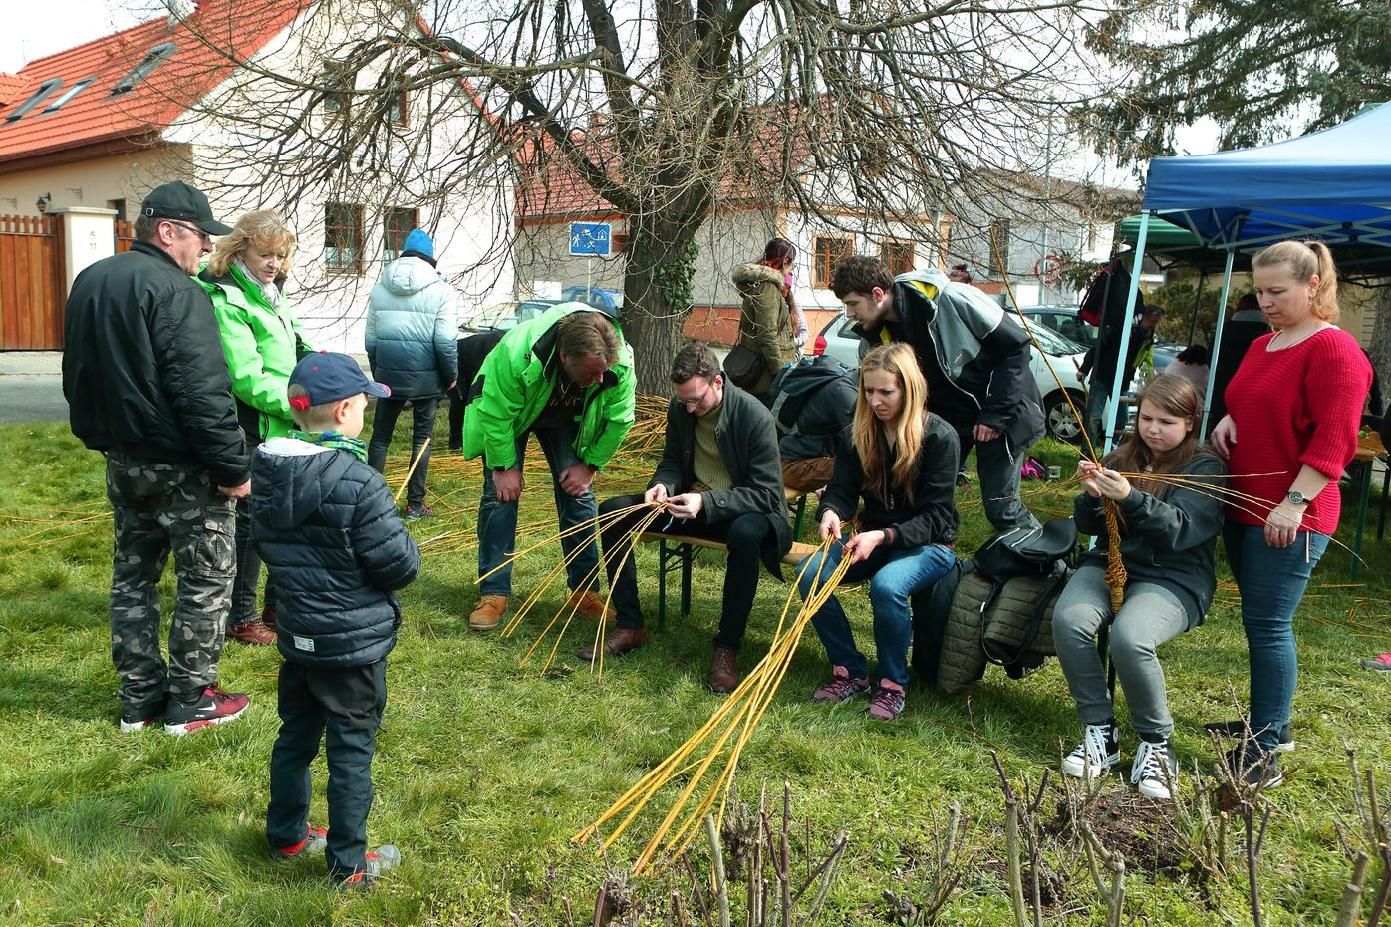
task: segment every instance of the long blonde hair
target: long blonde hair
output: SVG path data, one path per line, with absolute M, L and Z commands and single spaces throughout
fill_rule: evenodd
M 1106 467 L 1131 473 L 1148 472 L 1163 474 L 1177 472 L 1191 462 L 1203 450 L 1199 440 L 1199 433 L 1203 408 L 1202 398 L 1191 381 L 1179 375 L 1164 374 L 1155 378 L 1139 392 L 1136 405 L 1137 415 L 1136 426 L 1127 434 L 1125 440 L 1103 462 Z M 1187 420 L 1192 426 L 1180 444 L 1160 459 L 1139 434 L 1138 411 L 1146 400 L 1168 415 Z M 1130 481 L 1141 491 L 1163 499 L 1169 487 L 1166 482 L 1135 478 Z
M 1316 317 L 1326 322 L 1336 323 L 1341 315 L 1337 299 L 1337 271 L 1330 251 L 1322 242 L 1313 240 L 1305 241 L 1285 240 L 1269 246 L 1258 253 L 1252 260 L 1253 267 L 1267 267 L 1284 263 L 1289 265 L 1292 276 L 1300 283 L 1307 283 L 1316 273 L 1319 278 L 1319 285 L 1311 301 L 1311 310 Z
M 209 268 L 216 277 L 226 275 L 233 260 L 242 255 L 250 245 L 264 251 L 284 250 L 286 258 L 281 267 L 281 274 L 289 274 L 296 237 L 279 214 L 272 210 L 260 210 L 246 213 L 240 217 L 230 233 L 218 239 L 209 261 Z
M 910 502 L 914 502 L 914 490 L 926 425 L 928 387 L 912 348 L 903 342 L 874 347 L 862 360 L 852 431 L 852 439 L 868 485 L 882 489 L 885 500 L 891 492 L 881 449 L 881 431 L 892 431 L 895 437 L 896 457 L 892 465 L 893 482 L 905 490 Z M 889 422 L 880 422 L 871 409 L 865 393 L 865 373 L 880 370 L 895 376 L 903 395 L 903 404 L 897 417 Z

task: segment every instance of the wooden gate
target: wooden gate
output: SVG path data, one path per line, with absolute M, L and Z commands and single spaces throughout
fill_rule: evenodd
M 136 238 L 133 222 L 117 219 L 114 224 L 115 232 L 115 252 L 120 253 L 129 251 Z
M 63 347 L 63 311 L 66 295 L 61 219 L 57 217 L 0 216 L 0 350 L 55 350 Z

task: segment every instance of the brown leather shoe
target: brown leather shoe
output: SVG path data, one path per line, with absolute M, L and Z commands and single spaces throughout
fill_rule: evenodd
M 648 634 L 644 628 L 620 628 L 605 636 L 603 647 L 606 655 L 615 657 L 623 655 L 646 646 L 648 642 Z M 580 659 L 586 661 L 593 661 L 596 654 L 592 645 L 580 650 L 579 655 Z
M 578 613 L 592 620 L 598 620 L 602 616 L 607 620 L 616 620 L 616 612 L 611 606 L 606 609 L 604 598 L 591 590 L 580 591 L 572 590 L 565 606 L 566 611 L 577 606 Z
M 265 646 L 275 643 L 277 639 L 277 633 L 259 618 L 255 618 L 228 630 L 226 635 L 227 639 L 251 646 Z
M 276 626 L 277 614 L 276 606 L 272 604 L 268 604 L 263 607 L 261 617 L 261 621 L 269 628 L 274 630 Z
M 487 631 L 495 629 L 508 609 L 508 596 L 500 595 L 483 595 L 469 616 L 468 621 L 470 629 L 480 631 Z
M 707 686 L 712 693 L 719 694 L 728 694 L 734 691 L 738 686 L 740 679 L 737 668 L 737 652 L 717 646 L 713 650 L 711 665 L 707 681 Z

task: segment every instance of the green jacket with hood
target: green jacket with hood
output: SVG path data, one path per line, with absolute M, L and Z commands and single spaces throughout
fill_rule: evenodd
M 556 322 L 574 312 L 599 312 L 614 321 L 607 313 L 586 304 L 571 302 L 558 305 L 508 331 L 486 357 L 469 390 L 470 401 L 465 411 L 462 452 L 468 460 L 483 455 L 485 467 L 508 470 L 516 465 L 516 440 L 533 425 L 550 399 L 557 377 L 561 375 Z M 608 464 L 635 421 L 635 384 L 633 354 L 615 321 L 620 341 L 619 357 L 600 382 L 585 389 L 574 448 L 580 460 L 598 469 Z
M 302 338 L 299 324 L 283 296 L 276 307 L 263 294 L 260 285 L 234 264 L 229 264 L 226 274 L 215 276 L 210 267 L 204 267 L 195 279 L 208 294 L 212 302 L 241 425 L 251 443 L 287 435 L 294 426 L 287 395 L 288 379 L 297 361 L 311 351 Z

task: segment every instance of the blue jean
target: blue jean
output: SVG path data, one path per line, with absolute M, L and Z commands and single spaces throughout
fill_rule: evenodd
M 877 548 L 867 559 L 851 566 L 842 579 L 842 584 L 869 581 L 879 677 L 906 687 L 909 681 L 907 657 L 913 634 L 910 599 L 913 594 L 928 589 L 950 569 L 955 559 L 951 549 L 942 545 L 929 545 L 912 548 Z M 852 630 L 843 608 L 834 594 L 813 617 L 812 622 L 833 666 L 845 667 L 851 678 L 868 677 L 867 660 L 855 645 Z M 811 554 L 798 568 L 800 593 L 805 601 L 818 577 L 823 581 L 834 571 L 842 556 L 844 547 L 834 543 L 827 555 Z
M 1266 544 L 1262 527 L 1228 522 L 1223 529 L 1224 544 L 1241 597 L 1242 619 L 1247 638 L 1250 667 L 1250 722 L 1255 740 L 1266 751 L 1277 746 L 1280 731 L 1289 722 L 1297 677 L 1297 655 L 1292 620 L 1313 570 L 1328 545 L 1327 536 L 1311 532 L 1298 532 L 1292 546 L 1276 549 Z
M 564 531 L 597 518 L 597 504 L 591 489 L 578 496 L 570 496 L 559 485 L 560 474 L 566 467 L 581 462 L 573 449 L 578 427 L 572 424 L 563 428 L 543 428 L 521 435 L 516 442 L 516 467 L 522 467 L 526 445 L 530 434 L 534 433 L 552 473 L 554 497 L 560 529 Z M 514 551 L 519 501 L 498 502 L 491 472 L 485 464 L 483 489 L 478 512 L 479 553 L 478 558 L 479 577 L 483 577 L 506 560 Z M 592 525 L 590 530 L 575 532 L 561 539 L 562 550 L 568 561 L 566 569 L 569 588 L 576 589 L 586 586 L 597 576 L 599 559 L 596 532 Z M 512 566 L 509 564 L 481 581 L 480 590 L 482 595 L 510 595 Z M 576 550 L 581 551 L 572 559 L 568 559 Z

